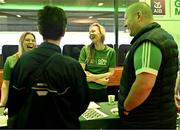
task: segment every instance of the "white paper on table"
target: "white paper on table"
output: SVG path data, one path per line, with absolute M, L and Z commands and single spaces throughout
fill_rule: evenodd
M 0 127 L 7 126 L 7 124 L 8 116 L 6 115 L 7 116 L 2 115 L 4 116 L 0 116 Z
M 100 106 L 94 102 L 92 101 L 91 101 L 88 107 L 88 109 L 95 109 L 100 108 Z
M 108 115 L 97 109 L 87 109 L 82 115 L 86 120 L 90 120 L 103 118 L 108 116 Z

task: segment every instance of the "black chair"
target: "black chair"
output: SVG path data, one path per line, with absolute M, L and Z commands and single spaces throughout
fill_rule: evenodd
M 130 44 L 121 44 L 118 49 L 118 61 L 117 66 L 123 66 L 126 55 L 129 50 L 131 46 Z
M 15 54 L 18 50 L 18 45 L 3 45 L 2 48 L 2 52 L 3 64 L 3 66 L 8 56 Z
M 113 48 L 113 44 L 104 44 L 106 45 L 112 48 Z
M 68 56 L 69 56 L 77 60 L 79 59 L 80 52 L 82 48 L 84 45 L 82 44 L 78 44 L 74 45 L 73 43 L 73 45 L 71 44 L 69 45 L 64 45 L 63 47 L 62 54 Z

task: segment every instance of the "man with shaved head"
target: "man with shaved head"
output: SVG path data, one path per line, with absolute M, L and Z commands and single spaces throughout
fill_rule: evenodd
M 133 4 L 128 7 L 125 13 L 125 26 L 129 31 L 130 36 L 134 37 L 131 42 L 132 45 L 126 57 L 124 64 L 124 69 L 120 85 L 118 105 L 120 118 L 121 122 L 120 126 L 123 128 L 134 129 L 176 129 L 176 118 L 177 114 L 174 99 L 174 91 L 175 83 L 177 75 L 178 67 L 178 50 L 177 45 L 172 36 L 167 32 L 157 23 L 153 21 L 153 16 L 151 8 L 146 3 L 142 2 L 138 2 Z

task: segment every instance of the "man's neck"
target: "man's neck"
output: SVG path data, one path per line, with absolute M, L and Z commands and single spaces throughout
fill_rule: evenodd
M 47 39 L 46 41 L 52 44 L 58 45 L 59 47 L 60 42 L 60 38 L 59 40 Z

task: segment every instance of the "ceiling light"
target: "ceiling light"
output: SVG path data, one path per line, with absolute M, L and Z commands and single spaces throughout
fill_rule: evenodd
M 1 5 L 2 4 L 6 3 L 5 0 L 0 0 Z
M 1 15 L 0 14 L 0 19 L 3 18 L 7 18 L 7 16 Z
M 87 17 L 90 19 L 91 19 L 94 17 L 92 16 Z
M 122 7 L 126 7 L 126 4 L 122 4 Z
M 75 19 L 70 21 L 73 23 L 77 23 L 82 24 L 80 23 L 84 24 L 87 23 L 85 24 L 89 23 L 93 23 L 98 21 L 94 19 Z
M 103 3 L 98 3 L 98 6 L 103 6 L 105 4 Z
M 20 15 L 15 15 L 20 18 L 22 16 Z

